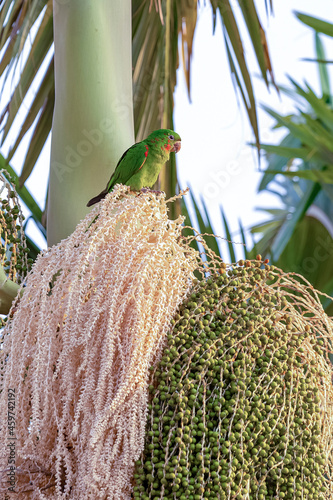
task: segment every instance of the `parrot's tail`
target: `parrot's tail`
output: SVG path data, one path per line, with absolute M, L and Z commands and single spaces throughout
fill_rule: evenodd
M 97 203 L 104 198 L 105 198 L 106 194 L 108 193 L 107 189 L 105 189 L 98 195 L 90 200 L 89 201 L 87 204 L 87 207 L 89 207 Z

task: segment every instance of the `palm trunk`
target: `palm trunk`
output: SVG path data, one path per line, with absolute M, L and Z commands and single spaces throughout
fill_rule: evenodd
M 53 245 L 69 235 L 87 212 L 86 202 L 104 188 L 120 156 L 134 141 L 131 54 L 131 0 L 71 0 L 64 2 L 54 2 L 55 81 L 55 107 L 53 120 L 48 208 L 48 244 Z

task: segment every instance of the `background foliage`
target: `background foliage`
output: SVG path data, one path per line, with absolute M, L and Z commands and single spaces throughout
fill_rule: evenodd
M 309 85 L 297 83 L 290 77 L 290 87 L 280 87 L 280 91 L 294 98 L 296 110 L 292 115 L 284 116 L 271 109 L 265 109 L 276 121 L 276 127 L 286 130 L 286 135 L 279 145 L 261 144 L 261 150 L 266 152 L 267 168 L 258 190 L 275 193 L 283 203 L 283 209 L 267 208 L 268 221 L 252 227 L 253 242 L 249 246 L 241 220 L 239 226 L 245 257 L 252 257 L 258 252 L 284 269 L 301 273 L 314 285 L 329 295 L 333 295 L 332 265 L 332 247 L 333 147 L 332 87 L 328 75 L 326 58 L 319 32 L 333 37 L 333 26 L 328 22 L 298 13 L 299 20 L 315 31 L 317 58 L 312 64 L 316 64 L 320 75 L 321 92 L 318 96 Z M 6 157 L 0 156 L 0 166 L 7 169 L 15 182 L 18 193 L 41 232 L 45 235 L 45 207 L 39 207 L 25 185 L 40 154 L 51 129 L 54 100 L 53 9 L 52 1 L 2 0 L 0 4 L 0 48 L 2 57 L 0 67 L 4 90 L 9 82 L 16 82 L 1 111 L 2 145 L 13 132 L 16 138 Z M 193 41 L 197 20 L 197 0 L 167 0 L 163 2 L 132 0 L 133 73 L 135 132 L 138 141 L 154 129 L 165 126 L 173 126 L 173 92 L 175 87 L 179 51 L 182 55 L 189 97 L 191 93 L 191 65 Z M 232 74 L 240 92 L 254 133 L 256 147 L 260 142 L 252 80 L 233 6 L 226 0 L 211 0 L 215 28 L 217 16 L 221 16 L 226 49 Z M 254 51 L 261 75 L 267 85 L 274 80 L 266 39 L 253 1 L 239 3 L 244 23 Z M 196 226 L 202 232 L 213 233 L 212 224 L 205 203 L 193 199 L 196 217 L 191 220 L 184 203 L 181 211 L 188 216 L 187 222 Z M 179 189 L 174 158 L 171 168 L 166 170 L 161 179 L 161 187 L 170 195 Z M 236 254 L 228 221 L 226 207 L 220 212 L 228 242 L 229 255 L 223 255 L 224 260 L 235 261 Z M 21 173 L 17 174 L 10 165 L 11 158 L 30 136 Z M 29 91 L 37 78 L 41 82 L 32 102 L 28 100 Z M 25 118 L 20 128 L 15 125 L 17 114 L 26 108 Z M 218 241 L 207 236 L 208 245 L 219 253 Z M 35 258 L 38 248 L 29 239 L 30 257 Z M 273 6 L 266 2 L 267 13 Z

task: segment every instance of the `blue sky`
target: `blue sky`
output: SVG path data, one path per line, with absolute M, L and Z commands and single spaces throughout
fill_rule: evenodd
M 256 151 L 246 144 L 254 140 L 247 117 L 235 94 L 230 75 L 219 17 L 214 37 L 212 33 L 212 13 L 209 3 L 200 2 L 198 21 L 194 41 L 192 69 L 192 104 L 188 99 L 182 67 L 178 71 L 175 99 L 175 128 L 182 138 L 182 150 L 177 156 L 179 177 L 182 187 L 190 186 L 197 197 L 202 195 L 207 205 L 214 224 L 215 233 L 223 236 L 223 232 L 219 207 L 222 205 L 233 230 L 233 239 L 239 242 L 238 219 L 247 227 L 266 218 L 264 214 L 255 210 L 256 206 L 269 207 L 278 205 L 278 199 L 266 193 L 258 195 L 256 191 L 261 175 L 258 169 Z M 293 12 L 295 10 L 326 19 L 332 11 L 332 0 L 274 0 L 274 15 L 267 18 L 263 2 L 257 2 L 262 24 L 266 31 L 275 77 L 278 84 L 287 84 L 287 74 L 298 82 L 308 81 L 314 89 L 319 89 L 316 64 L 302 61 L 302 57 L 314 57 L 314 36 L 312 30 L 298 21 Z M 264 103 L 283 114 L 293 110 L 293 103 L 284 96 L 279 97 L 273 88 L 269 92 L 258 76 L 258 68 L 248 41 L 244 36 L 245 48 L 254 80 L 257 103 Z M 48 174 L 46 167 L 49 163 L 50 145 L 49 140 L 35 168 L 26 185 L 43 208 L 46 193 Z M 272 132 L 272 121 L 265 112 L 259 109 L 260 140 L 267 143 L 277 143 L 282 134 Z M 15 169 L 20 172 L 24 149 L 14 156 L 12 163 Z M 46 247 L 45 241 L 33 228 L 32 224 L 29 233 L 41 247 Z M 333 40 L 323 36 L 328 57 L 332 60 Z M 233 6 L 237 7 L 237 1 L 232 1 Z

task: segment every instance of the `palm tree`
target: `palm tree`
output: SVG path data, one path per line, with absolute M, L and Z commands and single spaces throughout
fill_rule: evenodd
M 114 165 L 123 151 L 136 139 L 141 140 L 151 130 L 165 126 L 172 127 L 173 98 L 178 62 L 179 33 L 188 89 L 190 94 L 192 46 L 198 11 L 197 0 L 167 1 L 137 0 L 129 1 L 102 1 L 97 4 L 87 0 L 57 0 L 53 1 L 2 0 L 0 4 L 1 48 L 3 56 L 0 67 L 6 81 L 16 71 L 24 55 L 29 53 L 17 83 L 0 116 L 3 129 L 2 143 L 10 133 L 15 135 L 14 145 L 2 162 L 15 178 L 19 194 L 30 209 L 35 220 L 47 228 L 49 245 L 68 235 L 86 212 L 85 201 L 104 184 L 104 180 L 110 175 L 110 165 Z M 211 0 L 215 23 L 217 14 L 221 16 L 226 46 L 232 74 L 239 88 L 258 144 L 259 138 L 254 94 L 250 75 L 233 9 L 228 0 Z M 24 187 L 25 180 L 29 177 L 52 128 L 51 165 L 47 205 L 41 210 Z M 262 75 L 268 86 L 268 75 L 273 76 L 265 37 L 253 1 L 239 3 Z M 20 178 L 8 164 L 25 137 L 31 134 Z M 15 128 L 14 119 L 25 104 L 31 85 L 39 78 L 40 84 L 20 129 Z M 174 193 L 177 188 L 177 175 L 173 158 L 171 167 L 161 180 L 162 188 L 168 193 Z M 55 51 L 55 65 L 53 54 L 53 40 Z
M 85 289 L 85 293 L 81 293 L 82 289 L 79 287 L 85 282 L 86 274 L 85 267 L 89 259 L 89 247 L 86 243 L 87 238 L 86 234 L 88 229 L 95 237 L 99 230 L 95 231 L 98 224 L 98 217 L 102 217 L 101 213 L 97 217 L 91 213 L 92 220 L 88 228 L 84 223 L 78 226 L 78 231 L 82 237 L 81 242 L 76 239 L 76 232 L 60 246 L 54 247 L 50 252 L 46 253 L 46 259 L 51 255 L 52 265 L 48 267 L 41 258 L 37 263 L 33 273 L 31 274 L 32 278 L 29 283 L 27 288 L 23 294 L 21 312 L 23 311 L 23 318 L 26 311 L 31 312 L 31 317 L 36 323 L 35 327 L 32 320 L 27 320 L 31 337 L 26 344 L 26 338 L 21 327 L 23 321 L 18 314 L 14 318 L 12 326 L 16 320 L 16 326 L 14 325 L 12 333 L 8 338 L 17 342 L 18 348 L 15 350 L 19 361 L 16 363 L 11 351 L 8 356 L 10 361 L 3 369 L 4 370 L 10 365 L 18 369 L 19 376 L 17 378 L 21 387 L 27 388 L 28 393 L 30 387 L 27 381 L 31 375 L 30 375 L 37 366 L 37 375 L 42 373 L 41 369 L 45 368 L 52 381 L 56 380 L 56 383 L 63 389 L 68 390 L 67 394 L 69 397 L 65 400 L 61 397 L 54 397 L 54 393 L 46 390 L 47 399 L 50 403 L 50 407 L 54 408 L 56 404 L 59 404 L 60 412 L 63 416 L 61 420 L 61 428 L 57 437 L 55 427 L 51 425 L 49 418 L 43 418 L 43 422 L 48 430 L 55 433 L 50 439 L 48 434 L 43 432 L 37 422 L 38 422 L 40 412 L 38 406 L 41 400 L 38 395 L 38 389 L 48 387 L 47 383 L 42 383 L 34 384 L 34 399 L 25 399 L 27 420 L 21 419 L 20 424 L 33 444 L 33 448 L 37 448 L 43 439 L 48 446 L 50 442 L 56 442 L 61 433 L 61 442 L 63 453 L 58 453 L 56 468 L 56 474 L 52 474 L 46 469 L 34 463 L 34 457 L 28 456 L 32 463 L 32 469 L 28 463 L 28 469 L 18 467 L 18 472 L 22 472 L 28 477 L 27 488 L 25 491 L 33 491 L 36 482 L 41 476 L 41 481 L 37 488 L 41 490 L 54 488 L 68 496 L 70 493 L 71 483 L 67 481 L 68 477 L 74 485 L 75 475 L 75 471 L 71 468 L 71 464 L 68 458 L 71 453 L 72 443 L 71 438 L 77 439 L 77 435 L 80 431 L 78 425 L 74 434 L 72 434 L 68 424 L 69 415 L 73 416 L 73 385 L 74 379 L 82 381 L 82 388 L 86 387 L 88 389 L 89 397 L 100 399 L 102 404 L 106 406 L 106 412 L 102 411 L 97 411 L 96 428 L 97 432 L 92 434 L 91 430 L 91 421 L 87 420 L 88 424 L 85 428 L 87 437 L 92 449 L 94 449 L 94 457 L 100 455 L 101 449 L 105 450 L 105 456 L 111 457 L 114 453 L 113 448 L 111 454 L 109 443 L 102 442 L 100 438 L 103 431 L 109 419 L 111 409 L 111 414 L 114 406 L 122 408 L 122 403 L 128 400 L 128 391 L 122 392 L 114 398 L 111 405 L 109 397 L 111 392 L 108 393 L 106 380 L 109 376 L 111 363 L 115 374 L 115 378 L 116 382 L 113 387 L 117 386 L 122 390 L 124 386 L 118 373 L 125 374 L 132 368 L 129 364 L 124 363 L 124 368 L 120 369 L 118 364 L 110 361 L 110 357 L 111 351 L 116 352 L 115 343 L 108 349 L 103 349 L 104 343 L 100 344 L 105 356 L 105 361 L 98 355 L 95 357 L 92 350 L 94 342 L 90 342 L 90 335 L 93 331 L 85 328 L 87 321 L 91 321 L 92 328 L 96 328 L 96 333 L 104 339 L 108 336 L 103 334 L 102 325 L 107 329 L 113 329 L 114 321 L 110 319 L 109 313 L 111 308 L 108 305 L 106 298 L 112 299 L 115 295 L 119 300 L 119 306 L 112 308 L 116 321 L 123 298 L 123 288 L 130 289 L 128 296 L 128 303 L 134 298 L 135 303 L 141 303 L 145 306 L 149 302 L 154 303 L 154 301 L 142 300 L 136 300 L 136 293 L 142 295 L 139 290 L 143 289 L 146 294 L 148 287 L 142 286 L 142 282 L 139 283 L 140 286 L 133 286 L 133 290 L 129 288 L 133 283 L 132 278 L 125 281 L 116 279 L 113 272 L 112 278 L 116 281 L 120 291 L 114 295 L 110 286 L 113 282 L 109 278 L 105 280 L 106 273 L 108 270 L 108 262 L 112 260 L 109 254 L 109 261 L 106 259 L 103 267 L 103 253 L 91 259 L 94 269 L 91 269 L 91 274 L 88 280 L 88 288 Z M 112 4 L 113 8 L 110 7 L 110 3 L 105 0 L 98 3 L 98 6 L 90 0 L 60 0 L 54 4 L 54 9 L 55 73 L 55 110 L 53 115 L 51 169 L 48 204 L 48 222 L 47 220 L 49 243 L 57 242 L 61 238 L 67 236 L 77 223 L 79 219 L 83 217 L 85 213 L 84 203 L 92 193 L 91 191 L 95 184 L 97 186 L 99 177 L 106 177 L 110 173 L 108 167 L 109 163 L 115 160 L 126 146 L 133 141 L 133 120 L 131 90 L 130 61 L 130 42 L 131 38 L 130 25 L 130 2 L 122 0 L 115 0 Z M 175 69 L 177 65 L 177 47 L 178 33 L 181 32 L 183 36 L 183 41 L 184 53 L 187 49 L 188 62 L 191 56 L 191 41 L 193 37 L 197 5 L 197 1 L 176 1 L 166 0 L 162 6 L 161 1 L 141 1 L 133 2 L 133 32 L 134 42 L 138 43 L 140 48 L 134 55 L 133 60 L 134 74 L 133 78 L 134 84 L 134 112 L 136 135 L 140 138 L 140 134 L 145 135 L 146 131 L 157 126 L 172 125 L 172 96 L 175 79 Z M 22 75 L 25 74 L 26 80 L 25 93 L 20 94 L 20 83 L 17 88 L 16 97 L 22 105 L 22 95 L 27 93 L 29 86 L 27 82 L 29 80 L 28 75 L 30 70 L 30 84 L 31 82 L 31 75 L 36 72 L 36 68 L 41 66 L 43 57 L 39 55 L 43 52 L 47 53 L 45 39 L 50 34 L 45 32 L 41 27 L 47 25 L 50 29 L 51 2 L 45 4 L 37 1 L 28 2 L 24 0 L 18 1 L 4 1 L 0 4 L 2 8 L 0 15 L 2 17 L 4 30 L 3 31 L 4 39 L 8 40 L 8 44 L 4 43 L 4 54 L 5 62 L 7 57 L 8 64 L 13 60 L 11 56 L 19 53 L 22 49 L 29 28 L 33 27 L 37 19 L 40 23 L 39 27 L 35 26 L 37 30 L 37 34 L 32 45 L 35 49 L 34 54 L 36 55 L 40 64 L 36 66 L 36 59 L 32 58 L 26 63 L 30 69 L 29 71 L 24 68 Z M 211 0 L 214 16 L 219 12 L 223 19 L 228 53 L 232 71 L 239 86 L 244 100 L 248 102 L 248 113 L 258 143 L 259 139 L 252 86 L 247 67 L 244 60 L 242 46 L 238 34 L 238 30 L 230 4 L 227 0 Z M 34 115 L 36 121 L 32 140 L 28 149 L 27 158 L 37 157 L 39 149 L 44 142 L 47 134 L 47 128 L 46 123 L 50 124 L 51 112 L 53 105 L 54 91 L 52 85 L 52 79 L 48 80 L 48 84 L 46 84 L 44 79 L 35 97 L 34 105 L 30 110 L 28 114 L 31 112 L 30 117 L 25 118 L 32 124 Z M 258 61 L 263 73 L 270 69 L 269 61 L 265 52 L 265 43 L 263 43 L 263 34 L 252 1 L 240 3 L 243 14 L 246 23 L 254 45 L 258 47 Z M 201 320 L 203 311 L 206 319 L 211 316 L 206 313 L 211 311 L 212 307 L 208 304 L 212 304 L 211 299 L 214 303 L 218 300 L 211 297 L 212 291 L 207 295 L 207 301 L 202 302 L 203 306 L 210 308 L 205 311 L 205 307 L 199 311 L 197 303 L 192 301 L 187 305 L 195 310 L 195 314 L 200 314 L 200 322 L 205 330 L 205 343 L 203 347 L 205 353 L 210 346 L 206 337 L 207 330 L 213 335 L 210 339 L 216 338 L 215 333 L 210 331 L 209 327 L 206 328 Z M 57 252 L 59 248 L 64 250 L 69 255 L 74 256 L 74 259 L 83 255 L 83 247 L 86 247 L 87 252 L 84 256 L 83 260 L 77 268 L 70 261 L 64 266 L 59 261 Z M 128 331 L 127 340 L 133 335 L 133 341 L 123 342 L 131 349 L 134 347 L 135 352 L 141 354 L 141 351 L 137 348 L 138 342 L 136 323 L 129 319 L 128 322 Z M 144 387 L 144 383 L 147 383 L 146 371 L 142 367 L 142 360 L 138 358 L 136 363 L 131 362 L 135 370 L 138 366 L 143 378 L 143 383 L 135 377 L 130 377 L 127 382 L 131 391 L 135 383 L 139 383 L 140 390 Z M 136 439 L 137 434 L 128 431 L 135 426 L 128 423 L 128 418 L 124 418 L 124 426 L 120 421 L 122 434 L 126 436 L 131 446 L 140 444 L 140 440 Z M 164 274 L 160 271 L 155 271 L 154 263 L 153 259 L 147 259 L 152 266 L 152 270 L 142 274 L 146 280 L 143 284 L 149 284 L 153 281 L 150 276 L 155 273 L 158 276 L 155 285 L 159 293 L 163 279 L 159 279 Z M 140 400 L 134 399 L 133 409 L 140 407 L 137 413 L 130 408 L 133 421 L 137 420 L 136 416 L 138 413 L 144 423 L 146 418 L 145 407 L 145 400 L 142 399 L 143 404 L 140 404 Z M 23 170 L 24 174 L 21 180 L 21 186 L 19 179 L 15 177 L 18 187 L 18 191 L 24 195 L 27 200 L 29 200 L 29 194 L 23 190 L 24 175 L 26 179 L 32 167 L 32 161 L 28 164 L 26 160 Z M 84 342 L 87 355 L 81 363 L 69 365 L 70 360 L 80 359 L 83 344 L 79 338 L 80 333 L 84 330 L 86 330 L 88 340 Z M 119 451 L 127 453 L 128 447 L 125 442 L 119 441 L 118 427 L 114 427 L 115 433 L 115 438 L 110 437 L 111 443 L 115 443 L 114 448 Z M 83 392 L 78 390 L 77 394 L 78 398 L 75 401 L 75 405 L 82 414 L 89 416 L 89 408 L 81 398 Z M 11 129 L 9 116 L 13 120 L 14 116 L 10 106 L 19 106 L 15 100 L 7 106 L 8 115 L 4 115 L 6 134 Z M 27 348 L 23 357 L 22 352 L 22 346 L 28 344 L 37 348 L 36 349 L 46 354 L 47 360 L 45 363 L 42 357 L 39 357 L 37 352 L 33 353 Z M 172 246 L 164 251 L 170 258 L 170 269 L 174 268 L 172 258 L 176 263 L 180 260 L 175 253 L 175 248 Z M 131 476 L 124 474 L 120 471 L 117 477 L 118 481 L 117 485 L 118 489 L 123 488 L 123 483 L 127 482 L 127 487 Z M 223 273 L 221 279 L 224 284 L 230 282 L 233 288 L 236 283 L 233 273 Z M 228 359 L 234 360 L 235 348 L 232 353 L 231 348 L 234 344 L 234 339 L 228 336 L 228 347 L 227 345 Z M 187 276 L 181 267 L 179 274 L 181 281 L 180 291 L 183 292 L 187 285 Z M 92 471 L 99 473 L 94 475 L 94 481 L 98 483 L 98 477 L 100 473 L 93 460 L 82 460 L 82 465 L 93 463 Z M 156 231 L 157 224 L 153 218 L 151 222 L 152 226 L 148 230 L 148 242 L 151 248 L 150 242 L 152 234 Z M 260 497 L 267 493 L 266 486 L 258 489 L 258 482 L 255 477 L 255 482 L 253 492 L 258 491 Z M 259 377 L 262 381 L 265 368 L 257 367 L 254 381 L 258 382 Z M 93 379 L 100 381 L 105 390 L 104 395 L 100 389 L 94 390 L 92 383 Z M 171 170 L 171 179 L 167 181 L 163 180 L 165 186 L 170 187 L 172 183 L 176 184 L 176 179 L 174 174 L 174 170 Z M 260 422 L 256 428 L 253 423 L 251 429 L 258 430 L 257 438 L 262 431 L 262 427 L 260 419 L 256 417 L 254 421 Z M 124 246 L 120 252 L 118 248 L 116 248 L 116 255 L 120 255 L 125 261 L 127 255 Z M 203 496 L 203 477 L 197 475 L 200 494 Z M 50 301 L 56 299 L 51 307 L 47 307 L 45 301 L 41 307 L 41 300 L 51 297 Z M 137 277 L 140 277 L 140 272 L 133 271 L 126 260 L 124 265 L 129 271 Z M 163 112 L 158 115 L 157 108 L 157 98 L 161 100 L 163 104 L 162 108 Z M 68 355 L 68 362 L 62 358 L 58 364 L 59 350 Z M 38 320 L 40 312 L 43 315 L 39 317 L 44 319 L 44 312 L 51 315 L 52 319 L 44 321 Z M 144 341 L 141 343 L 143 354 L 147 353 L 147 339 L 143 337 Z M 245 326 L 251 317 L 243 316 L 238 318 L 237 313 L 236 316 Z M 198 453 L 199 457 L 197 459 L 201 466 L 205 465 L 207 457 L 205 458 Z M 196 434 L 206 435 L 205 422 L 195 428 L 204 429 L 204 434 L 201 430 Z M 79 303 L 86 313 L 80 316 L 77 312 L 76 308 Z M 222 374 L 226 377 L 226 373 L 230 374 L 231 370 L 227 372 L 224 367 L 230 367 L 223 360 Z M 80 488 L 90 488 L 91 484 L 87 484 L 79 478 Z M 259 258 L 253 265 L 258 273 L 261 266 L 261 262 Z M 265 409 L 267 412 L 267 419 L 272 416 L 271 407 L 265 404 Z M 6 363 L 8 341 L 3 350 L 4 366 Z M 162 86 L 162 92 L 155 84 L 159 81 L 157 76 L 161 76 Z M 76 324 L 75 328 L 71 328 L 78 316 L 85 321 Z M 119 350 L 119 359 L 125 360 L 124 355 L 125 351 L 121 348 Z M 38 289 L 40 282 L 42 285 L 41 295 L 36 294 L 37 298 L 36 301 L 34 295 Z M 264 335 L 256 337 L 264 343 L 268 341 L 268 337 Z M 106 252 L 109 248 L 107 237 L 104 242 L 105 247 L 99 247 Z M 103 296 L 95 293 L 95 289 L 99 289 L 105 293 L 105 300 L 103 300 Z M 165 316 L 165 308 L 162 307 L 158 312 L 159 317 Z M 91 300 L 96 308 L 87 309 L 87 302 Z M 60 372 L 64 372 L 67 376 L 59 384 Z M 7 34 L 11 27 L 16 31 L 12 38 Z M 100 315 L 100 306 L 107 308 L 107 313 Z M 109 218 L 104 216 L 105 230 L 109 224 Z M 258 321 L 262 322 L 262 315 L 251 314 L 254 318 L 258 317 Z M 54 347 L 55 358 L 50 358 L 50 352 L 52 347 Z M 188 63 L 186 70 L 188 77 L 190 83 L 190 67 Z M 161 294 L 168 300 L 169 294 L 163 289 Z M 135 312 L 137 322 L 139 323 L 142 316 L 139 311 L 137 315 Z M 166 283 L 175 283 L 176 279 L 164 279 Z M 8 390 L 2 390 L 2 402 L 7 394 Z M 233 392 L 228 392 L 229 405 L 234 404 L 230 398 Z M 244 420 L 238 420 L 236 430 L 242 429 L 242 424 L 238 423 Z M 261 280 L 261 274 L 257 279 L 257 273 L 253 279 L 251 270 L 251 280 Z M 261 412 L 263 408 L 258 406 L 255 399 L 255 409 Z M 78 358 L 74 355 L 72 347 L 78 349 Z M 66 296 L 71 298 L 64 307 L 61 307 L 66 299 Z M 84 376 L 83 371 L 87 370 L 88 380 L 83 380 Z M 154 22 L 148 15 L 150 10 L 155 17 Z M 265 328 L 271 328 L 271 322 L 266 321 Z M 48 79 L 52 73 L 52 67 L 50 64 L 48 75 Z M 219 419 L 221 419 L 221 405 L 218 406 Z M 171 360 L 168 356 L 163 362 L 168 364 Z M 209 364 L 203 359 L 205 366 L 212 366 L 209 358 Z M 100 316 L 98 321 L 94 321 L 95 313 Z M 258 295 L 255 300 L 253 297 L 253 303 L 258 305 Z M 142 75 L 148 74 L 147 81 L 144 81 Z M 175 397 L 182 393 L 178 389 L 175 392 Z M 271 433 L 272 427 L 265 428 L 265 431 Z M 132 227 L 129 223 L 126 231 L 130 232 Z M 101 280 L 96 282 L 96 277 L 101 269 L 99 276 Z M 206 384 L 204 380 L 204 395 L 206 398 Z M 242 301 L 244 296 L 243 290 L 239 295 Z M 208 465 L 213 462 L 208 454 Z M 47 334 L 49 335 L 49 342 L 44 342 Z M 288 430 L 287 434 L 289 435 L 289 421 L 291 417 L 288 415 Z M 50 481 L 50 474 L 56 481 L 56 483 Z M 37 106 L 36 101 L 43 104 L 41 108 Z M 258 353 L 258 357 L 262 363 L 262 357 L 260 352 Z M 68 344 L 68 339 L 73 340 L 73 345 Z M 214 375 L 213 370 L 209 370 L 209 376 Z M 178 416 L 182 419 L 183 413 L 179 411 Z M 206 281 L 209 285 L 213 284 L 211 279 Z M 52 286 L 58 282 L 62 282 L 60 286 Z M 90 477 L 82 473 L 82 477 L 85 479 Z M 221 395 L 220 384 L 218 390 L 219 398 Z M 240 405 L 241 414 L 243 417 L 244 413 L 242 407 Z M 198 472 L 198 467 L 194 466 L 193 471 Z M 80 450 L 85 450 L 84 446 L 79 445 Z M 49 37 L 47 41 L 52 43 L 52 37 Z M 96 378 L 93 374 L 93 371 L 96 367 Z M 239 335 L 240 331 L 237 322 L 237 332 Z M 258 387 L 258 383 L 255 383 L 250 386 Z M 251 352 L 257 352 L 258 348 L 254 351 L 251 345 Z M 204 412 L 201 410 L 204 416 L 206 411 L 204 402 Z M 206 443 L 201 451 L 206 451 Z M 143 432 L 144 424 L 141 427 L 141 436 Z M 169 228 L 170 223 L 162 225 Z M 215 263 L 222 264 L 218 258 Z M 67 327 L 68 335 L 63 333 Z M 244 357 L 242 346 L 240 354 Z M 253 368 L 252 359 L 249 368 Z M 237 407 L 239 402 L 239 396 L 237 395 Z M 202 476 L 206 470 L 204 467 L 202 470 Z M 148 67 L 153 72 L 149 75 Z M 71 295 L 75 288 L 76 295 Z M 129 312 L 134 307 L 128 306 Z M 279 371 L 286 371 L 279 366 Z M 252 305 L 249 311 L 254 312 Z M 63 347 L 61 344 L 63 336 L 64 342 Z M 214 463 L 214 474 L 217 475 Z M 121 344 L 120 337 L 116 341 Z M 237 481 L 234 489 L 238 489 Z M 157 11 L 153 12 L 155 4 Z M 135 218 L 135 215 L 132 210 L 132 217 Z M 107 471 L 110 477 L 110 467 Z M 21 138 L 25 135 L 22 130 Z M 212 399 L 209 404 L 213 407 Z M 267 468 L 265 473 L 259 475 L 264 476 L 267 472 Z M 142 93 L 141 98 L 139 94 L 140 89 Z M 261 292 L 258 287 L 259 296 L 260 297 Z M 230 331 L 230 326 L 227 326 L 228 332 Z M 266 357 L 264 359 L 270 361 L 270 358 Z M 265 382 L 269 380 L 269 385 L 271 382 L 268 377 Z M 248 477 L 244 479 L 248 484 Z M 130 254 L 132 249 L 130 245 L 129 252 Z M 156 302 L 159 304 L 159 295 Z M 53 328 L 50 326 L 53 319 Z M 243 381 L 242 388 L 246 387 Z M 243 272 L 238 269 L 236 273 Z M 262 271 L 268 273 L 269 269 Z M 201 287 L 198 295 L 202 293 Z M 104 234 L 102 229 L 99 234 Z M 273 275 L 268 275 L 270 280 Z M 131 460 L 126 460 L 131 465 Z M 185 31 L 185 25 L 189 28 Z M 27 127 L 27 121 L 23 127 Z M 121 230 L 125 233 L 125 227 Z M 66 244 L 68 244 L 67 250 L 65 250 Z M 204 298 L 200 295 L 200 301 Z M 284 301 L 282 307 L 286 307 Z M 291 405 L 285 405 L 291 409 Z M 276 416 L 280 413 L 276 410 Z M 274 424 L 269 424 L 276 426 L 276 419 Z M 1 429 L 7 429 L 3 425 Z M 269 330 L 262 330 L 261 333 L 264 332 Z M 85 364 L 89 361 L 91 365 Z M 235 419 L 233 415 L 231 422 Z M 313 425 L 316 421 L 312 419 Z M 228 449 L 226 453 L 229 458 Z M 247 493 L 249 493 L 248 485 L 247 487 Z M 30 25 L 27 19 L 31 20 Z M 10 45 L 13 40 L 13 47 Z M 160 333 L 159 328 L 155 329 Z M 263 449 L 265 456 L 268 456 Z M 37 480 L 34 478 L 37 473 Z M 106 20 L 111 21 L 106 24 Z M 150 65 L 147 67 L 149 59 Z M 113 247 L 118 247 L 115 243 Z M 188 268 L 189 272 L 193 268 Z M 74 285 L 78 283 L 78 288 Z M 233 298 L 237 294 L 232 294 Z M 278 297 L 278 293 L 273 296 Z M 275 304 L 270 302 L 270 306 Z M 252 330 L 254 323 L 252 320 Z M 175 335 L 170 335 L 170 337 L 175 337 Z M 100 364 L 95 361 L 100 360 Z M 39 380 L 44 380 L 40 376 Z M 255 451 L 256 456 L 259 451 Z M 243 472 L 239 474 L 243 477 Z M 45 348 L 46 343 L 49 347 Z M 238 388 L 234 389 L 237 393 Z M 108 27 L 111 23 L 111 29 Z M 139 119 L 136 113 L 139 113 Z M 228 315 L 231 310 L 228 309 Z M 8 376 L 6 382 L 10 379 Z M 237 418 L 239 417 L 239 413 L 237 413 Z M 204 436 L 203 444 L 206 438 Z M 305 451 L 308 452 L 308 446 Z M 46 267 L 49 269 L 45 272 Z M 222 273 L 223 266 L 220 270 Z M 190 299 L 196 298 L 196 294 L 195 296 Z M 269 314 L 272 313 L 270 308 Z M 186 312 L 187 317 L 190 315 Z M 6 405 L 9 407 L 7 400 Z M 37 18 L 40 14 L 41 18 Z M 94 223 L 96 227 L 92 227 Z M 265 295 L 265 303 L 267 302 Z M 232 319 L 230 323 L 234 323 Z M 209 324 L 213 327 L 213 323 Z M 264 341 L 262 337 L 266 337 Z M 287 392 L 291 394 L 291 390 Z M 155 397 L 153 401 L 155 405 Z M 129 455 L 125 455 L 127 459 Z M 223 459 L 226 464 L 228 462 Z M 237 474 L 233 473 L 233 477 Z M 45 89 L 48 88 L 48 93 Z M 187 252 L 189 247 L 186 247 Z M 179 252 L 184 255 L 184 252 Z M 67 406 L 67 401 L 70 402 Z M 157 420 L 162 419 L 157 417 Z M 269 422 L 273 421 L 270 418 Z M 277 480 L 280 477 L 276 476 Z M 106 493 L 103 490 L 102 494 Z M 119 498 L 119 495 L 114 497 Z M 140 74 L 142 78 L 140 81 Z M 223 401 L 218 400 L 219 403 Z M 71 273 L 74 274 L 73 278 Z M 175 343 L 174 339 L 171 340 Z M 143 488 L 138 486 L 139 489 Z M 215 297 L 215 291 L 213 296 Z M 208 319 L 206 320 L 208 325 Z M 187 348 L 185 343 L 185 349 Z M 290 372 L 288 371 L 288 377 Z M 232 383 L 234 384 L 234 378 Z M 154 253 L 159 254 L 159 252 Z

